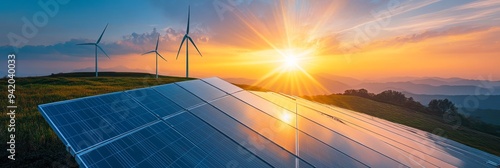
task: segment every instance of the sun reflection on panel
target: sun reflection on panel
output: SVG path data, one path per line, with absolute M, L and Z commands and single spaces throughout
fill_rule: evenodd
M 284 122 L 288 123 L 289 125 L 292 121 L 293 120 L 293 116 L 288 112 L 284 112 L 281 114 L 281 118 L 280 119 Z

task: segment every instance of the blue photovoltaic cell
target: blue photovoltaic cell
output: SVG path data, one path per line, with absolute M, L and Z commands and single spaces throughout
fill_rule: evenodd
M 236 142 L 250 151 L 250 154 L 240 150 L 241 155 L 240 157 L 248 159 L 258 159 L 251 156 L 255 154 L 274 167 L 294 167 L 297 159 L 300 167 L 313 167 L 302 160 L 297 158 L 290 152 L 289 152 L 268 139 L 260 135 L 256 132 L 243 125 L 232 118 L 213 107 L 207 104 L 204 105 L 191 110 L 190 111 L 221 132 L 230 137 Z M 271 127 L 262 129 L 265 131 L 271 131 Z M 265 132 L 268 134 L 272 134 L 272 132 Z
M 127 95 L 123 92 L 119 92 L 95 97 L 91 97 L 56 103 L 43 105 L 39 107 L 47 120 L 52 121 L 51 126 L 54 130 L 58 130 L 60 138 L 67 142 L 67 146 L 71 146 L 72 153 L 76 153 L 86 148 L 146 124 L 154 121 L 158 119 L 135 102 Z
M 217 160 L 197 147 L 163 122 L 157 122 L 152 125 L 132 133 L 129 135 L 115 140 L 111 142 L 89 151 L 81 154 L 77 158 L 82 164 L 89 167 L 156 167 L 160 168 L 167 167 L 195 167 L 199 166 L 206 167 L 224 167 Z
M 182 113 L 166 120 L 166 122 L 172 125 L 175 130 L 176 130 L 196 145 L 203 150 L 209 155 L 218 159 L 220 163 L 221 163 L 227 167 L 271 167 L 267 163 L 252 154 L 245 154 L 250 152 L 249 151 L 213 128 L 201 120 L 189 113 Z M 252 158 L 254 159 L 247 159 Z
M 153 87 L 153 90 L 154 89 L 171 100 L 175 102 L 179 105 L 186 109 L 188 109 L 194 106 L 199 105 L 204 103 L 201 99 L 195 96 L 179 86 L 175 84 L 168 84 L 166 85 L 162 85 Z
M 206 101 L 210 101 L 215 99 L 226 95 L 226 93 L 200 80 L 193 80 L 189 81 L 175 83 L 189 91 L 195 95 Z
M 214 86 L 223 91 L 230 94 L 237 92 L 242 90 L 242 89 L 236 86 L 221 79 L 216 77 L 212 77 L 214 78 L 210 78 L 202 79 L 203 81 L 208 83 L 213 86 Z
M 131 96 L 142 104 L 143 104 L 145 108 L 162 118 L 179 112 L 184 111 L 182 107 L 179 106 L 172 101 L 170 100 L 153 89 L 149 88 L 145 88 L 143 89 L 139 89 L 127 91 L 125 92 L 131 95 Z

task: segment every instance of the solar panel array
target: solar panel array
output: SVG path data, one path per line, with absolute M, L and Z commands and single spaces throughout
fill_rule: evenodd
M 218 78 L 209 78 L 163 85 L 39 105 L 39 110 L 56 133 L 82 167 L 479 167 L 490 166 L 494 163 L 500 163 L 500 158 L 447 139 L 437 137 L 425 132 L 337 107 L 320 104 L 299 98 L 270 92 L 248 92 Z

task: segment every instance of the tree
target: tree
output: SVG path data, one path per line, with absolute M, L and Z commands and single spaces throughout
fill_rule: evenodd
M 406 96 L 402 93 L 397 91 L 389 90 L 387 90 L 375 95 L 374 99 L 379 101 L 393 104 L 397 105 L 404 106 L 407 100 Z
M 428 105 L 428 110 L 433 113 L 440 115 L 444 114 L 445 113 L 457 113 L 457 109 L 453 102 L 452 102 L 447 99 L 434 99 L 430 101 Z
M 352 89 L 348 90 L 347 89 L 344 93 L 344 95 L 349 95 L 362 97 L 366 98 L 370 98 L 371 99 L 374 95 L 373 93 L 369 93 L 366 89 L 360 89 L 358 90 Z

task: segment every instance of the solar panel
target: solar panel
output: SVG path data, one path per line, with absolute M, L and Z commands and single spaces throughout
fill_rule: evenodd
M 104 95 L 73 100 L 49 104 L 40 105 L 39 108 L 43 115 L 62 140 L 70 149 L 71 153 L 77 153 L 87 148 L 110 139 L 121 134 L 157 120 L 157 118 L 143 108 L 123 92 Z
M 456 142 L 442 138 L 437 138 L 429 133 L 341 108 L 317 103 L 299 98 L 271 92 L 248 92 L 218 78 L 209 78 L 163 85 L 39 105 L 40 112 L 77 161 L 81 167 L 485 167 L 500 163 L 500 158 Z
M 272 141 L 261 135 L 257 132 L 242 124 L 212 106 L 207 104 L 191 110 L 196 116 L 197 116 L 208 123 L 215 128 L 223 133 L 255 155 L 260 156 L 265 161 L 274 167 L 295 167 L 295 162 L 299 159 L 299 167 L 313 167 L 296 156 L 292 153 L 279 146 L 276 142 Z M 248 159 L 255 159 L 248 153 L 242 150 L 241 157 Z
M 242 101 L 276 118 L 282 118 L 286 120 L 288 124 L 294 127 L 295 127 L 295 109 L 294 111 L 290 111 L 273 103 L 251 93 L 247 91 L 241 91 L 237 93 L 232 94 L 234 95 L 233 96 Z
M 210 101 L 223 96 L 227 94 L 224 92 L 212 86 L 207 83 L 200 80 L 191 80 L 193 81 L 189 81 L 178 83 L 177 84 L 205 101 Z
M 182 113 L 166 120 L 172 127 L 193 143 L 203 150 L 209 155 L 216 158 L 223 166 L 238 167 L 244 165 L 250 165 L 256 167 L 270 167 L 270 165 L 253 154 L 252 154 L 244 147 L 240 145 L 203 121 L 194 116 L 189 113 Z M 241 157 L 244 153 L 248 153 L 247 157 Z
M 212 78 L 201 79 L 205 82 L 206 82 L 211 85 L 218 88 L 219 89 L 229 94 L 231 94 L 242 90 L 242 89 L 223 80 L 219 78 L 214 77 Z
M 281 146 L 282 147 L 291 152 L 295 152 L 295 129 L 287 123 L 277 119 L 271 117 L 249 105 L 244 103 L 233 97 L 228 96 L 210 103 L 221 111 L 226 114 L 237 120 L 243 124 Z M 287 116 L 292 118 L 296 116 L 294 116 Z
M 145 88 L 143 89 L 139 89 L 127 91 L 125 92 L 127 93 L 137 101 L 142 104 L 145 108 L 152 112 L 156 115 L 161 118 L 165 118 L 170 116 L 170 115 L 178 113 L 184 111 L 184 109 L 166 97 L 162 95 L 158 92 L 151 88 Z
M 167 85 L 162 85 L 153 87 L 153 89 L 157 91 L 163 95 L 171 100 L 176 102 L 179 105 L 185 109 L 188 109 L 198 105 L 200 105 L 204 103 L 202 100 L 176 84 L 165 84 Z

